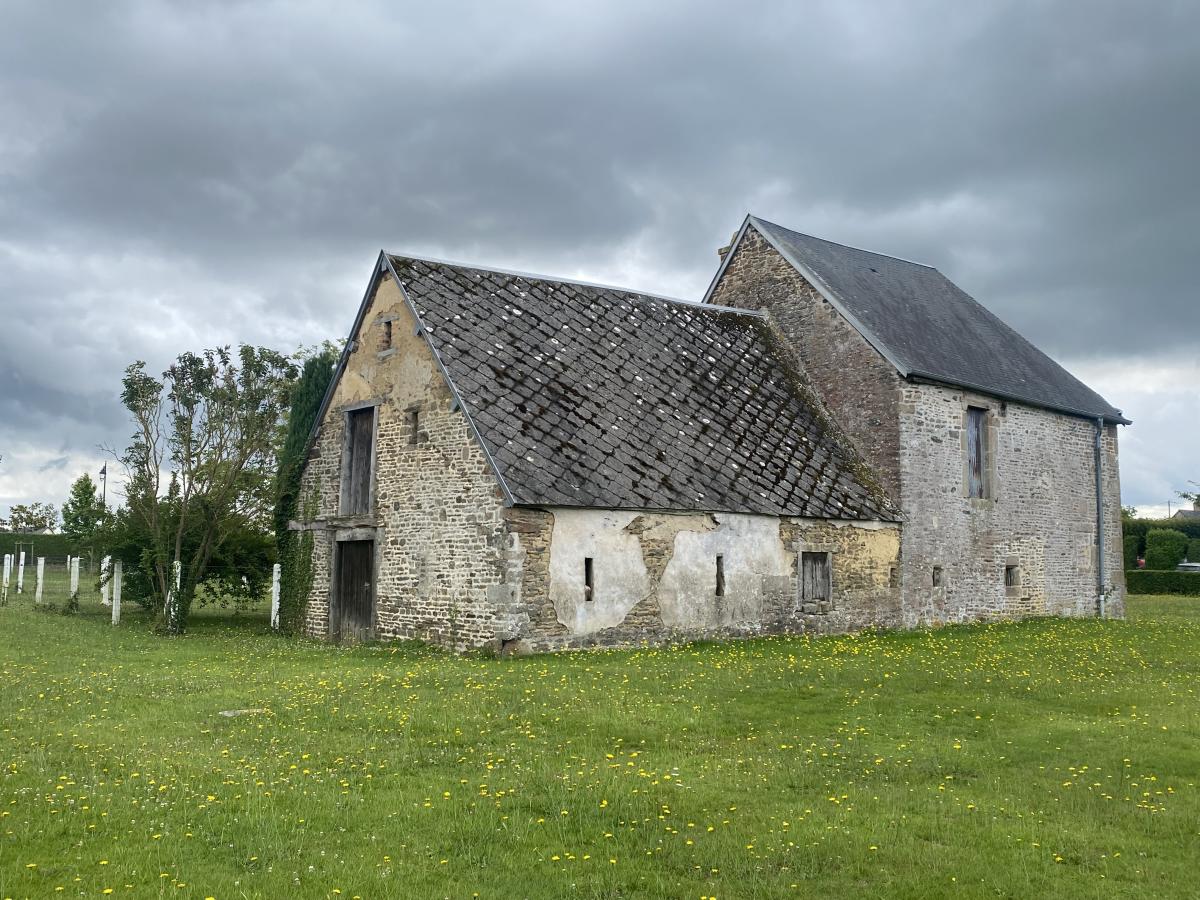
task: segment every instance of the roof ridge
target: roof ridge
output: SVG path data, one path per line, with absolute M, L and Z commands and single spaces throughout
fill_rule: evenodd
M 794 230 L 749 213 L 749 221 L 756 224 L 760 223 L 801 237 L 875 256 L 891 259 L 936 271 L 940 271 L 936 266 L 893 254 L 885 253 L 835 241 L 817 236 Z
M 608 284 L 541 274 L 492 266 L 487 266 L 435 257 L 407 253 L 403 254 L 394 253 L 384 250 L 383 254 L 391 260 L 411 260 L 462 269 L 473 270 L 517 277 L 530 281 L 557 283 L 597 289 L 626 295 L 632 298 L 656 300 L 697 309 L 706 312 L 720 312 L 762 318 L 762 311 L 720 307 L 701 301 L 694 301 Z

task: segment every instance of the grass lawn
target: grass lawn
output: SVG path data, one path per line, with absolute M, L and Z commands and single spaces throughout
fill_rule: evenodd
M 1129 622 L 1048 620 L 823 639 L 793 638 L 504 660 L 452 657 L 408 644 L 340 648 L 271 635 L 262 615 L 200 615 L 184 639 L 155 636 L 133 606 L 115 630 L 94 600 L 75 618 L 33 611 L 27 595 L 0 609 L 0 898 L 75 896 L 197 897 L 673 897 L 1196 896 L 1200 827 L 1200 599 L 1132 597 Z M 227 719 L 221 710 L 266 710 Z

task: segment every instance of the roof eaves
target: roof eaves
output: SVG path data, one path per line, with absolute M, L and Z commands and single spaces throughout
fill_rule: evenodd
M 758 232 L 793 268 L 814 286 L 817 290 L 860 334 L 865 340 L 899 372 L 901 376 L 907 377 L 911 370 L 897 357 L 892 353 L 885 343 L 859 320 L 847 307 L 830 286 L 806 265 L 796 258 L 786 246 L 775 239 L 769 228 L 770 224 L 751 215 L 747 217 L 748 224 L 753 224 Z M 734 253 L 731 247 L 730 256 Z
M 912 380 L 968 389 L 1004 400 L 1020 403 L 1034 407 L 1087 419 L 1091 421 L 1100 418 L 1111 424 L 1131 425 L 1132 421 L 1123 416 L 1120 410 L 1099 413 L 1086 411 L 1059 404 L 1054 404 L 1002 391 L 957 379 L 949 379 L 944 376 L 913 370 L 904 377 Z
M 429 348 L 458 408 L 461 412 L 503 491 L 507 506 L 512 506 L 516 503 L 514 496 L 507 483 L 499 466 L 473 418 L 456 385 L 415 305 L 412 301 L 404 284 L 396 271 L 389 254 L 383 253 L 387 268 L 395 280 L 405 304 L 416 322 L 418 330 Z

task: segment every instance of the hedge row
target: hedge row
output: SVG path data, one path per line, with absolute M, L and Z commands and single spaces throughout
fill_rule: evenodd
M 63 558 L 69 555 L 78 555 L 79 550 L 66 534 L 39 534 L 0 532 L 0 556 L 25 550 L 27 554 L 27 560 L 42 557 L 54 559 Z
M 1177 519 L 1171 518 L 1160 520 L 1156 520 L 1140 518 L 1122 518 L 1123 535 L 1136 537 L 1138 542 L 1138 556 L 1144 555 L 1146 548 L 1146 533 L 1152 529 L 1167 529 L 1181 532 L 1190 539 L 1200 540 L 1200 521 L 1188 519 Z
M 1158 571 L 1146 569 L 1139 570 L 1135 569 L 1126 572 L 1127 591 L 1131 594 L 1176 594 L 1192 596 L 1200 596 L 1200 573 L 1176 571 Z

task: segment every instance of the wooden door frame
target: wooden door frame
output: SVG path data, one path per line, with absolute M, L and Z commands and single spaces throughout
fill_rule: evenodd
M 377 639 L 378 601 L 377 579 L 380 561 L 380 542 L 376 528 L 346 528 L 335 530 L 332 542 L 332 549 L 330 565 L 329 610 L 327 633 L 330 640 L 340 640 L 341 636 L 336 626 L 340 619 L 340 609 L 341 601 L 339 585 L 340 545 L 347 542 L 368 541 L 372 542 L 372 558 L 370 576 L 371 595 L 370 600 L 371 615 L 368 630 L 368 640 Z

